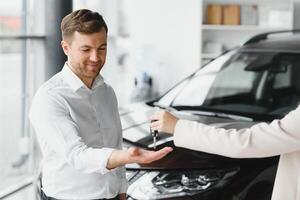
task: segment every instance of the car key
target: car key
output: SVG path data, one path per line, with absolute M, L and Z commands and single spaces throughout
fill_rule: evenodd
M 157 141 L 158 131 L 156 130 L 153 131 L 150 127 L 150 132 L 152 136 L 153 140 L 153 149 L 156 150 L 156 143 Z M 151 123 L 155 121 L 157 120 L 152 120 Z

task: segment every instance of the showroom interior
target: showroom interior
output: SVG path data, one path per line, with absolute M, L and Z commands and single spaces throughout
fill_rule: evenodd
M 0 93 L 1 97 L 0 104 L 0 199 L 7 200 L 39 200 L 41 162 L 43 157 L 38 143 L 35 132 L 28 118 L 32 100 L 38 88 L 45 82 L 61 70 L 67 59 L 61 47 L 62 38 L 60 28 L 62 18 L 76 9 L 89 9 L 102 15 L 108 26 L 107 49 L 107 59 L 101 73 L 106 83 L 110 85 L 115 92 L 120 113 L 128 113 L 126 106 L 131 105 L 130 109 L 140 109 L 140 102 L 150 102 L 153 107 L 167 108 L 169 100 L 173 95 L 177 100 L 170 100 L 170 104 L 181 101 L 179 93 L 183 87 L 179 86 L 178 90 L 174 90 L 175 94 L 165 95 L 165 94 L 192 74 L 211 62 L 219 62 L 214 59 L 231 50 L 242 46 L 256 35 L 269 32 L 300 30 L 300 0 L 11 0 L 0 2 Z M 238 82 L 242 86 L 246 85 L 247 77 L 237 77 L 232 81 L 232 85 Z M 124 132 L 123 137 L 127 137 L 129 126 L 121 120 Z M 143 122 L 143 130 L 149 131 L 150 118 L 147 123 Z M 283 74 L 287 69 L 277 68 L 272 72 Z M 162 104 L 156 104 L 152 101 L 163 97 Z M 143 199 L 143 195 L 139 195 L 135 198 L 129 195 L 127 199 Z M 184 95 L 197 96 L 192 89 Z M 176 199 L 173 195 L 169 198 L 166 194 L 161 199 Z M 247 70 L 260 71 L 251 66 L 247 66 Z M 187 99 L 182 101 L 194 104 L 193 100 Z M 134 139 L 123 147 L 134 144 Z M 171 139 L 166 139 L 165 143 L 170 144 Z M 207 198 L 186 198 L 190 199 L 209 199 Z M 248 115 L 241 119 L 247 121 Z M 194 119 L 188 113 L 187 118 Z M 156 197 L 150 198 L 144 199 L 160 199 Z M 148 146 L 150 150 L 154 146 Z M 202 75 L 199 70 L 198 76 Z

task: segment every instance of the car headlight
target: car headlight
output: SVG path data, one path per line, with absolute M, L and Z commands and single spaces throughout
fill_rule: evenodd
M 161 199 L 175 197 L 185 196 L 189 195 L 189 196 L 204 192 L 211 188 L 216 188 L 222 186 L 231 180 L 234 175 L 239 171 L 239 168 L 232 168 L 234 169 L 218 170 L 209 170 L 169 171 L 142 171 L 136 172 L 137 174 L 133 180 L 135 181 L 130 180 L 131 184 L 128 189 L 128 194 L 135 199 Z

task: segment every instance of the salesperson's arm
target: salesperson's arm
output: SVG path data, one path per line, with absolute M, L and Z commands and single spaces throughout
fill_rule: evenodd
M 178 146 L 191 149 L 235 158 L 256 157 L 265 157 L 283 154 L 300 150 L 300 106 L 297 109 L 289 113 L 282 120 L 273 120 L 270 124 L 264 123 L 260 123 L 253 126 L 252 127 L 239 130 L 235 129 L 229 129 L 217 128 L 194 121 L 181 120 L 166 111 L 159 112 L 151 116 L 151 120 L 158 120 L 150 125 L 153 130 L 157 130 L 162 132 L 166 132 L 174 134 L 174 142 L 176 146 Z

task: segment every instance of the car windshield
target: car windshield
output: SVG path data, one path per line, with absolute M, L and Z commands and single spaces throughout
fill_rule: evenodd
M 283 116 L 296 107 L 300 99 L 300 55 L 295 53 L 269 52 L 250 52 L 234 50 L 223 55 L 208 64 L 180 83 L 164 95 L 155 105 L 162 107 L 172 107 L 178 110 L 205 110 L 249 116 L 267 115 L 276 117 Z

